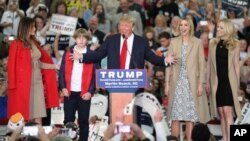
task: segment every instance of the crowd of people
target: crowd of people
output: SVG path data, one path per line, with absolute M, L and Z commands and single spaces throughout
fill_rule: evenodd
M 199 123 L 206 123 L 212 119 L 220 120 L 223 141 L 230 141 L 230 127 L 236 118 L 241 118 L 241 110 L 246 102 L 250 101 L 250 16 L 249 3 L 238 12 L 233 9 L 225 9 L 221 1 L 203 0 L 80 0 L 0 0 L 0 109 L 0 118 L 8 118 L 20 111 L 26 121 L 31 121 L 41 125 L 45 124 L 44 119 L 50 116 L 50 109 L 58 106 L 60 102 L 64 103 L 64 124 L 76 121 L 76 110 L 78 114 L 78 120 L 80 140 L 84 141 L 88 139 L 89 123 L 89 115 L 92 96 L 96 93 L 102 93 L 108 96 L 108 91 L 95 88 L 95 70 L 100 68 L 105 69 L 147 69 L 148 88 L 140 89 L 135 93 L 148 92 L 155 95 L 166 111 L 167 122 L 171 124 L 171 134 L 168 138 L 180 138 L 180 122 L 185 122 L 185 137 L 187 141 L 195 141 L 200 129 L 207 130 L 207 126 Z M 77 19 L 76 28 L 73 36 L 65 35 L 50 31 L 51 20 L 53 14 L 73 17 Z M 154 123 L 148 113 L 143 112 L 143 108 L 136 107 L 137 124 L 130 125 L 139 140 L 149 140 L 139 127 L 144 124 L 153 127 Z M 105 141 L 115 137 L 113 133 L 115 125 L 111 124 L 104 136 Z M 66 45 L 61 43 L 61 37 L 68 39 Z M 12 135 L 16 136 L 21 131 L 17 130 Z M 155 132 L 155 137 L 159 140 L 159 133 Z M 123 137 L 131 140 L 131 134 Z M 48 41 L 48 37 L 53 37 L 54 41 Z M 210 138 L 210 132 L 206 132 L 206 137 Z M 45 138 L 39 140 L 49 140 Z M 39 129 L 42 135 L 43 131 Z

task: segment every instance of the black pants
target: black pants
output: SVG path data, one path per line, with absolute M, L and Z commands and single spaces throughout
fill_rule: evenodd
M 71 92 L 70 96 L 68 97 L 64 97 L 64 124 L 68 123 L 69 122 L 74 122 L 76 117 L 75 116 L 77 110 L 78 112 L 79 123 L 80 133 L 80 141 L 86 141 L 88 140 L 89 126 L 89 117 L 91 100 L 83 100 L 80 95 L 82 93 L 80 92 Z

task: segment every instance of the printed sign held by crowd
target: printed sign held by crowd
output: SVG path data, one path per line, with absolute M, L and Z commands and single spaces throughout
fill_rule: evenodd
M 61 15 L 55 14 L 53 14 L 51 20 L 50 30 L 49 28 L 50 32 L 51 31 L 65 35 L 73 36 L 76 26 L 77 22 L 77 18 L 72 17 L 68 16 Z
M 249 7 L 249 0 L 222 0 L 222 9 L 228 11 L 232 11 L 236 13 L 237 17 L 242 17 L 243 15 L 243 7 Z

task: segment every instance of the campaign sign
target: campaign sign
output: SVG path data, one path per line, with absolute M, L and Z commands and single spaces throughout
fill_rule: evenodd
M 237 15 L 238 17 L 242 17 L 243 15 L 243 7 L 248 7 L 249 5 L 249 0 L 222 0 L 222 9 L 228 11 L 234 11 Z
M 66 49 L 69 45 L 70 36 L 66 35 L 60 35 L 58 43 L 59 44 L 58 49 L 61 50 L 65 50 L 65 47 Z M 46 39 L 45 37 L 46 41 L 46 44 L 53 44 L 55 39 L 55 35 L 46 35 Z
M 248 124 L 249 125 L 245 124 L 247 125 L 230 125 L 230 140 L 233 141 L 249 141 L 250 135 L 250 125 Z
M 51 20 L 50 29 L 48 30 L 65 35 L 70 35 L 71 37 L 74 33 L 76 26 L 77 22 L 77 18 L 74 17 L 61 15 L 57 14 L 53 14 Z
M 108 90 L 119 92 L 127 92 L 131 90 L 132 89 L 144 88 L 147 87 L 148 82 L 147 79 L 147 74 L 145 69 L 127 69 L 129 70 L 121 69 L 100 69 L 96 71 L 96 87 L 101 88 L 110 89 Z

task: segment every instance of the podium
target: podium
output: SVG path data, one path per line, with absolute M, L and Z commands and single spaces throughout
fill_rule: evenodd
M 147 74 L 145 69 L 99 69 L 97 70 L 96 71 L 96 87 L 98 88 L 102 88 L 107 89 L 110 93 L 109 99 L 110 101 L 109 109 L 110 113 L 109 113 L 111 121 L 111 123 L 115 123 L 117 119 L 117 116 L 123 114 L 124 109 L 127 104 L 134 98 L 134 94 L 139 88 L 143 88 L 147 87 L 148 82 L 147 79 Z M 130 115 L 125 115 L 124 118 L 124 123 L 128 124 L 130 123 L 134 123 L 135 119 L 133 115 L 134 114 Z

